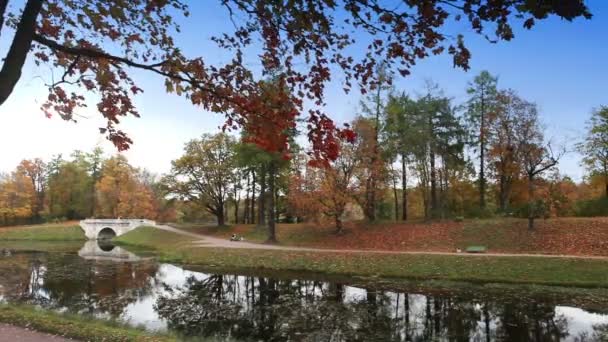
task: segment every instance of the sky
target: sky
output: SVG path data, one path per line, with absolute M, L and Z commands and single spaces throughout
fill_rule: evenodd
M 412 68 L 410 77 L 395 79 L 395 88 L 414 95 L 423 91 L 425 82 L 431 80 L 436 83 L 458 104 L 465 102 L 467 83 L 482 70 L 487 70 L 499 77 L 498 87 L 511 88 L 524 98 L 537 103 L 546 129 L 546 136 L 557 144 L 564 144 L 571 150 L 576 141 L 580 140 L 592 109 L 608 102 L 608 45 L 605 38 L 608 33 L 608 0 L 586 0 L 594 16 L 592 20 L 577 20 L 569 22 L 555 18 L 541 21 L 530 31 L 518 28 L 512 41 L 492 44 L 463 26 L 449 28 L 465 34 L 467 45 L 472 53 L 471 68 L 468 72 L 453 68 L 450 56 L 444 55 L 425 59 Z M 79 111 L 78 123 L 66 122 L 58 118 L 47 119 L 39 108 L 47 94 L 40 78 L 49 76 L 49 67 L 35 67 L 29 62 L 24 69 L 22 78 L 8 101 L 0 107 L 0 172 L 9 172 L 23 159 L 39 157 L 47 160 L 54 155 L 61 154 L 67 157 L 75 149 L 86 151 L 100 145 L 108 154 L 117 153 L 99 132 L 97 128 L 105 126 L 101 116 L 90 109 Z M 133 165 L 158 173 L 169 172 L 171 160 L 179 157 L 186 142 L 208 132 L 217 132 L 224 120 L 220 115 L 209 113 L 191 105 L 187 99 L 165 93 L 162 79 L 144 72 L 135 72 L 135 78 L 144 93 L 136 97 L 136 104 L 142 118 L 125 118 L 120 126 L 135 142 L 131 149 L 124 153 Z M 232 28 L 224 10 L 212 1 L 191 1 L 192 16 L 181 21 L 182 31 L 175 39 L 187 55 L 202 55 L 210 62 L 225 60 L 226 56 L 210 42 L 208 37 Z M 358 113 L 360 98 L 358 91 L 345 95 L 337 81 L 329 85 L 326 111 L 339 123 L 351 121 Z M 571 151 L 560 161 L 560 172 L 580 181 L 585 172 L 579 165 L 580 155 Z M 0 44 L 0 54 L 6 52 L 7 38 L 4 34 Z

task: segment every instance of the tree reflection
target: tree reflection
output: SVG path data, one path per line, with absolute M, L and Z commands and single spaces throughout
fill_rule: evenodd
M 127 305 L 150 294 L 151 288 L 151 282 L 158 269 L 158 265 L 153 262 L 132 263 L 98 262 L 84 260 L 71 253 L 36 253 L 18 253 L 12 258 L 10 263 L 0 263 L 0 274 L 8 276 L 0 278 L 0 284 L 5 290 L 5 298 L 9 301 L 40 305 L 47 308 L 65 308 L 74 313 L 107 314 L 113 316 L 119 316 Z
M 567 336 L 567 321 L 562 317 L 556 317 L 553 305 L 536 303 L 508 303 L 499 305 L 465 296 L 427 296 L 369 290 L 357 294 L 347 293 L 348 288 L 339 284 L 297 280 L 293 281 L 226 275 L 215 275 L 200 279 L 190 277 L 184 287 L 177 289 L 167 288 L 168 292 L 157 300 L 156 308 L 160 316 L 168 321 L 171 328 L 189 336 L 198 336 L 276 341 L 291 340 L 322 341 L 488 341 L 492 340 L 519 341 L 555 341 Z
M 76 312 L 117 318 L 134 314 L 126 308 L 131 304 L 145 301 L 149 311 L 154 301 L 155 320 L 163 320 L 171 330 L 193 337 L 215 337 L 220 340 L 306 341 L 557 341 L 568 338 L 578 341 L 602 341 L 608 338 L 608 324 L 598 325 L 574 336 L 569 335 L 568 319 L 556 310 L 556 298 L 529 298 L 521 299 L 517 296 L 496 296 L 470 291 L 432 292 L 422 289 L 417 293 L 402 293 L 352 287 L 337 283 L 303 280 L 282 280 L 273 278 L 186 272 L 176 267 L 165 265 L 161 267 L 153 261 L 136 263 L 87 261 L 69 253 L 17 253 L 9 258 L 0 258 L 0 297 L 13 302 L 23 302 Z

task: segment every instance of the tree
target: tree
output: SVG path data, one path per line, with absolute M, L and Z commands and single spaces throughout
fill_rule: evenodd
M 225 226 L 225 207 L 233 185 L 236 180 L 234 171 L 236 166 L 235 153 L 236 140 L 223 132 L 215 135 L 205 134 L 199 139 L 192 140 L 185 145 L 183 156 L 172 162 L 171 179 L 171 191 L 185 199 L 195 201 L 216 217 L 218 226 Z
M 538 205 L 535 201 L 534 193 L 535 187 L 535 177 L 557 165 L 560 155 L 555 155 L 552 150 L 550 144 L 545 142 L 543 132 L 538 117 L 538 112 L 536 104 L 528 102 L 522 102 L 516 118 L 517 126 L 515 133 L 516 142 L 518 147 L 518 157 L 523 172 L 527 179 L 528 197 L 528 230 L 534 230 L 534 219 L 538 214 L 537 209 Z
M 387 188 L 388 174 L 387 166 L 382 157 L 382 152 L 377 142 L 377 132 L 375 119 L 359 117 L 352 124 L 353 131 L 356 133 L 356 149 L 355 153 L 361 162 L 357 163 L 354 176 L 356 181 L 357 192 L 355 198 L 357 202 L 362 209 L 365 217 L 368 221 L 375 221 L 378 213 L 378 203 L 382 201 Z
M 90 186 L 93 182 L 91 177 L 87 172 L 86 165 L 84 165 L 77 160 L 71 161 L 62 161 L 57 168 L 50 173 L 48 178 L 49 208 L 49 216 L 53 218 L 80 219 L 91 215 L 93 202 L 90 197 L 91 191 Z M 113 215 L 108 216 L 115 217 Z
M 474 78 L 473 82 L 469 84 L 467 91 L 469 98 L 467 102 L 467 110 L 466 115 L 468 127 L 474 137 L 472 144 L 478 145 L 479 161 L 479 204 L 481 209 L 485 209 L 486 203 L 485 197 L 486 189 L 485 165 L 486 157 L 486 137 L 488 133 L 487 123 L 488 117 L 488 112 L 493 111 L 492 107 L 495 106 L 496 88 L 497 78 L 493 76 L 487 71 L 482 71 L 479 75 Z
M 108 159 L 104 163 L 102 169 L 102 175 L 96 186 L 96 191 L 98 198 L 96 212 L 97 216 L 105 217 L 146 218 L 156 218 L 158 211 L 158 205 L 149 181 L 149 177 L 145 173 L 130 165 L 124 156 L 119 155 Z
M 332 1 L 323 0 L 279 2 L 264 0 L 219 0 L 235 27 L 230 33 L 219 34 L 210 38 L 232 58 L 226 63 L 211 63 L 203 56 L 187 57 L 175 43 L 174 33 L 179 31 L 177 16 L 190 14 L 181 0 L 151 1 L 138 0 L 128 1 L 94 0 L 75 1 L 53 0 L 26 0 L 23 6 L 7 6 L 17 1 L 0 0 L 0 34 L 14 33 L 0 70 L 0 106 L 8 99 L 20 79 L 25 61 L 51 66 L 62 76 L 47 83 L 49 96 L 41 108 L 49 115 L 57 114 L 64 119 L 73 120 L 75 111 L 86 104 L 91 96 L 96 97 L 97 108 L 108 124 L 100 130 L 121 150 L 128 148 L 131 142 L 128 136 L 116 127 L 122 117 L 139 115 L 132 98 L 142 91 L 129 72 L 140 70 L 163 77 L 168 92 L 187 96 L 193 104 L 227 116 L 226 126 L 244 125 L 251 116 L 259 115 L 260 101 L 265 91 L 248 65 L 247 57 L 251 49 L 259 49 L 253 55 L 261 61 L 262 75 L 281 68 L 288 89 L 297 95 L 297 109 L 303 109 L 303 99 L 312 99 L 315 104 L 322 105 L 325 97 L 325 86 L 338 71 L 344 75 L 344 87 L 348 92 L 356 83 L 363 91 L 377 82 L 374 72 L 378 65 L 386 65 L 387 69 L 407 75 L 411 67 L 419 60 L 445 51 L 452 56 L 454 65 L 468 70 L 471 55 L 460 32 L 449 32 L 446 23 L 453 21 L 465 22 L 477 33 L 492 41 L 509 40 L 514 37 L 512 25 L 520 22 L 528 30 L 538 21 L 554 15 L 570 21 L 578 17 L 591 18 L 591 14 L 582 0 L 548 2 L 523 0 L 482 2 L 476 0 L 407 2 L 397 8 L 376 2 L 358 0 Z M 316 158 L 333 159 L 337 157 L 337 128 L 321 109 L 311 109 L 308 114 L 308 134 Z M 357 58 L 348 54 L 356 43 L 368 48 Z M 265 131 L 261 126 L 249 133 L 256 137 Z M 268 142 L 259 139 L 261 143 L 268 148 Z
M 32 204 L 35 203 L 35 191 L 30 179 L 21 172 L 16 171 L 8 175 L 0 175 L 0 214 L 2 218 L 2 224 L 6 225 L 9 224 L 28 222 L 32 215 Z
M 385 134 L 384 141 L 385 149 L 389 154 L 388 160 L 396 160 L 398 156 L 401 161 L 401 184 L 402 188 L 401 213 L 401 220 L 406 221 L 408 217 L 407 204 L 407 186 L 408 178 L 407 173 L 408 165 L 412 158 L 415 151 L 416 143 L 422 138 L 417 134 L 416 125 L 416 116 L 418 112 L 417 102 L 404 94 L 396 96 L 390 96 L 386 108 L 384 122 L 385 122 L 384 133 Z M 398 214 L 397 204 L 395 207 L 396 215 Z M 398 198 L 395 198 L 396 203 Z
M 414 115 L 411 121 L 411 127 L 416 141 L 411 145 L 413 158 L 415 162 L 414 167 L 418 175 L 424 206 L 424 217 L 428 218 L 446 215 L 448 180 L 447 174 L 455 168 L 460 168 L 464 162 L 463 157 L 464 134 L 462 125 L 455 115 L 455 111 L 451 104 L 451 100 L 443 95 L 436 84 L 429 83 L 426 95 L 418 99 L 415 107 L 412 107 Z
M 329 165 L 317 166 L 307 166 L 305 175 L 299 174 L 294 175 L 290 182 L 290 203 L 300 215 L 313 216 L 321 213 L 333 221 L 336 234 L 343 233 L 342 217 L 348 204 L 353 202 L 356 192 L 354 179 L 355 173 L 360 161 L 357 151 L 357 146 L 349 143 L 345 143 L 338 158 Z
M 46 165 L 40 158 L 36 158 L 33 160 L 24 160 L 17 166 L 17 172 L 19 172 L 30 180 L 35 193 L 32 205 L 32 211 L 35 220 L 39 221 L 41 218 L 41 212 L 44 210 L 45 194 L 47 186 L 46 171 Z
M 365 138 L 363 143 L 358 145 L 363 148 L 359 151 L 362 157 L 366 160 L 360 165 L 364 167 L 364 200 L 361 201 L 364 214 L 369 221 L 375 221 L 377 216 L 377 207 L 383 193 L 383 182 L 387 172 L 385 163 L 383 150 L 380 146 L 380 134 L 383 129 L 381 119 L 386 109 L 387 98 L 386 93 L 391 91 L 390 81 L 384 65 L 379 65 L 377 70 L 378 78 L 373 90 L 361 103 L 362 117 L 366 119 L 366 122 L 362 121 L 356 122 L 359 126 L 359 134 Z
M 525 110 L 527 104 L 512 90 L 501 90 L 497 95 L 497 100 L 495 110 L 489 113 L 488 122 L 488 159 L 490 166 L 498 181 L 499 191 L 498 197 L 500 210 L 504 213 L 508 211 L 513 183 L 520 173 L 520 166 L 518 163 L 518 146 L 516 137 L 516 133 L 518 129 L 518 122 L 519 112 Z
M 590 173 L 597 173 L 603 176 L 605 191 L 604 195 L 608 198 L 608 106 L 601 106 L 593 111 L 590 119 L 587 124 L 587 132 L 584 141 L 578 144 L 578 149 L 583 156 L 583 162 Z

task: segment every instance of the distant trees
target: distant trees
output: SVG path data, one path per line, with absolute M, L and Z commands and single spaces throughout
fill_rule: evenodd
M 102 149 L 97 148 L 89 153 L 74 151 L 69 160 L 57 155 L 46 163 L 40 159 L 22 160 L 13 173 L 0 175 L 0 225 L 31 223 L 38 223 L 45 220 L 82 219 L 88 217 L 144 217 L 152 219 L 175 220 L 175 213 L 165 197 L 166 193 L 161 190 L 155 177 L 130 165 L 124 156 L 104 158 Z
M 601 106 L 593 111 L 590 119 L 587 124 L 587 131 L 583 141 L 577 145 L 579 151 L 583 156 L 583 163 L 591 174 L 599 174 L 603 177 L 605 191 L 604 196 L 608 198 L 608 106 Z

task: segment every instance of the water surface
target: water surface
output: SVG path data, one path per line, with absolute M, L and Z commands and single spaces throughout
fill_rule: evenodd
M 608 341 L 608 306 L 606 297 L 596 301 L 578 301 L 567 295 L 527 294 L 515 287 L 501 293 L 465 288 L 447 289 L 413 285 L 409 291 L 391 291 L 379 289 L 355 279 L 325 280 L 316 275 L 268 274 L 198 271 L 175 265 L 160 263 L 111 245 L 94 246 L 52 245 L 26 248 L 0 245 L 0 249 L 9 248 L 12 252 L 0 254 L 0 301 L 31 304 L 58 311 L 90 315 L 100 318 L 115 319 L 153 331 L 170 331 L 179 335 L 196 339 L 206 337 L 221 341 Z

